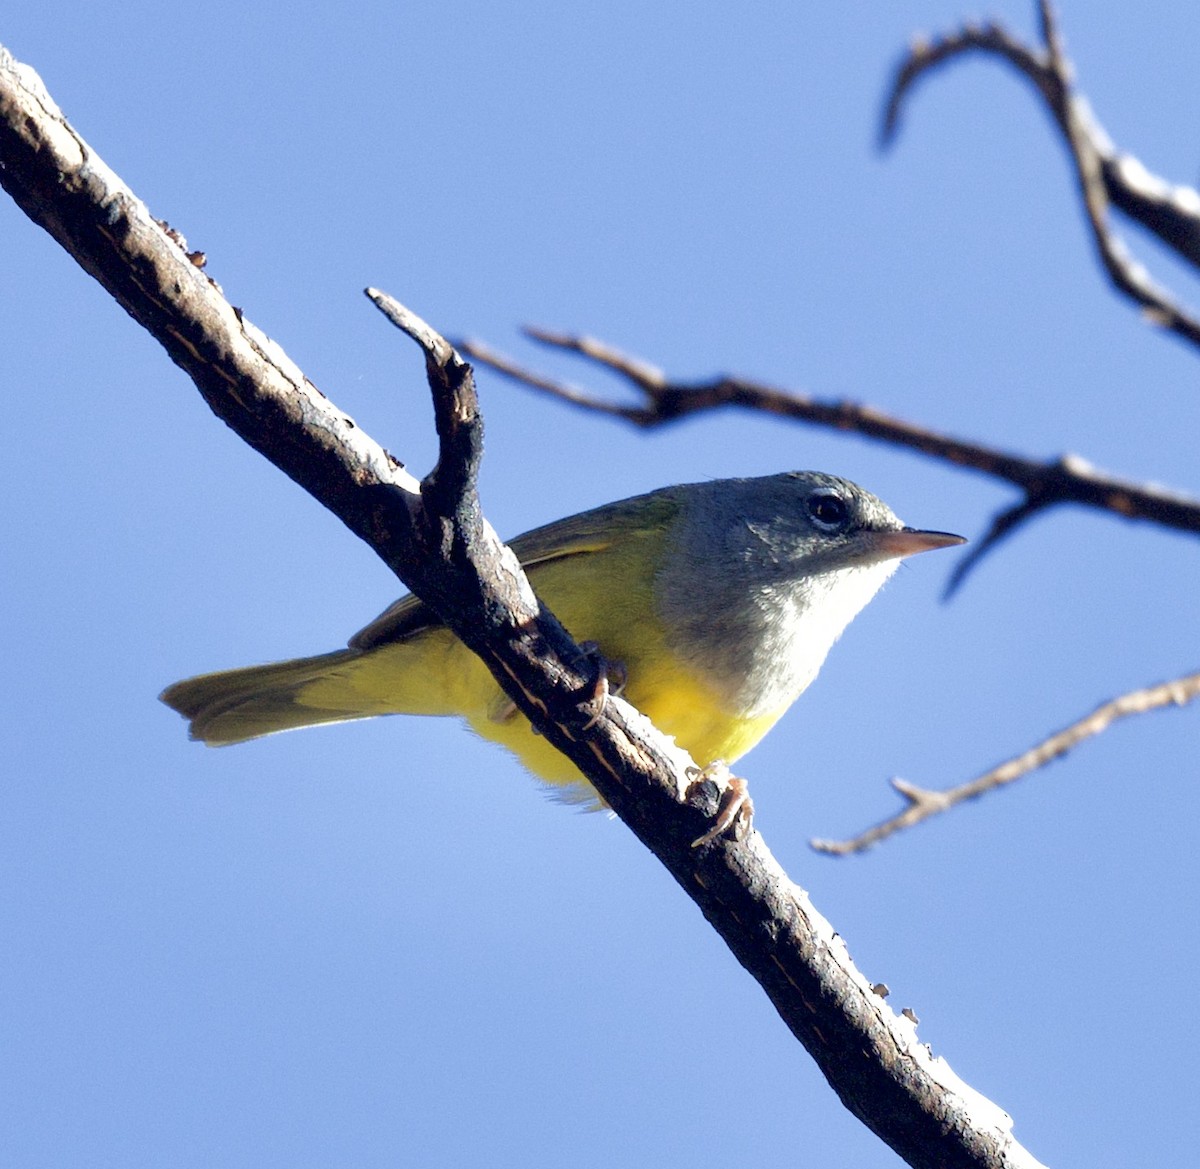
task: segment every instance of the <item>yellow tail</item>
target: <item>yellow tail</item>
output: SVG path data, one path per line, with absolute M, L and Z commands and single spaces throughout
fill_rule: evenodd
M 486 706 L 486 691 L 498 692 L 486 669 L 444 628 L 429 628 L 413 638 L 368 649 L 352 648 L 312 657 L 203 675 L 178 682 L 162 692 L 161 700 L 190 720 L 190 736 L 213 746 L 232 744 L 290 729 L 394 713 L 437 715 L 470 712 L 474 704 L 465 691 L 476 688 L 484 692 L 476 701 Z
M 302 701 L 303 689 L 316 680 L 333 678 L 363 655 L 346 650 L 318 656 L 203 675 L 176 683 L 163 692 L 160 699 L 190 720 L 190 736 L 213 746 L 232 744 L 294 728 L 363 717 L 374 712 L 315 707 Z

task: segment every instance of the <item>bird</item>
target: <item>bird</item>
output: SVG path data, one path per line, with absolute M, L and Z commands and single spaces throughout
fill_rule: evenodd
M 908 555 L 964 543 L 961 535 L 906 527 L 880 498 L 844 478 L 816 471 L 794 471 L 759 477 L 719 479 L 669 486 L 549 523 L 510 541 L 535 591 L 577 641 L 590 643 L 623 679 L 622 695 L 699 762 L 732 763 L 756 745 L 815 678 L 833 643 Z M 297 728 L 391 714 L 459 716 L 479 735 L 508 749 L 557 796 L 571 803 L 602 804 L 583 774 L 530 725 L 477 657 L 418 599 L 407 594 L 333 652 L 190 677 L 163 690 L 161 700 L 189 720 L 191 737 L 216 747 Z

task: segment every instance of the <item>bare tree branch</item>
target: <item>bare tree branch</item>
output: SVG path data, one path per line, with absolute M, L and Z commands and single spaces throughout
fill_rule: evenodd
M 510 554 L 500 546 L 476 507 L 473 470 L 478 458 L 479 419 L 469 371 L 437 333 L 391 299 L 372 292 L 375 302 L 422 346 L 439 422 L 438 466 L 421 484 L 320 394 L 278 347 L 252 327 L 63 118 L 35 74 L 0 50 L 0 182 L 27 215 L 51 234 L 156 338 L 193 380 L 217 415 L 342 519 L 485 661 L 514 703 L 579 766 L 627 825 L 652 849 L 755 978 L 849 1109 L 913 1166 L 1033 1166 L 1038 1163 L 1012 1138 L 1010 1117 L 970 1088 L 918 1041 L 912 1020 L 894 1014 L 849 960 L 844 944 L 778 866 L 757 832 L 698 850 L 689 847 L 717 806 L 719 794 L 711 782 L 689 786 L 688 761 L 626 704 L 608 694 L 593 664 L 537 602 Z
M 1020 489 L 1022 500 L 996 517 L 984 539 L 956 566 L 946 593 L 956 590 L 984 555 L 1031 517 L 1061 504 L 1077 504 L 1132 519 L 1143 520 L 1195 535 L 1200 534 L 1200 500 L 1153 484 L 1141 484 L 1106 474 L 1074 454 L 1043 462 L 957 438 L 895 418 L 875 408 L 853 402 L 823 400 L 728 376 L 701 383 L 671 382 L 660 369 L 594 338 L 530 328 L 527 335 L 552 348 L 574 353 L 627 380 L 645 401 L 642 405 L 624 406 L 529 370 L 484 343 L 474 340 L 460 343 L 464 353 L 517 381 L 581 408 L 624 419 L 644 428 L 660 426 L 695 413 L 735 406 L 859 435 L 1002 480 Z
M 1080 743 L 1101 733 L 1118 720 L 1173 705 L 1182 706 L 1200 697 L 1200 672 L 1131 692 L 1101 704 L 1093 712 L 1022 753 L 971 781 L 946 790 L 925 789 L 896 777 L 891 784 L 908 802 L 903 811 L 850 839 L 839 841 L 813 839 L 810 843 L 815 850 L 835 855 L 844 855 L 863 851 L 901 830 L 910 827 L 965 801 L 976 798 L 1013 782 L 1063 756 Z
M 881 144 L 890 145 L 897 135 L 902 108 L 913 86 L 934 69 L 974 52 L 1006 60 L 1031 83 L 1044 102 L 1062 134 L 1074 166 L 1088 221 L 1099 257 L 1113 285 L 1139 305 L 1148 320 L 1200 346 L 1200 320 L 1157 285 L 1110 225 L 1108 211 L 1110 203 L 1153 232 L 1188 262 L 1200 266 L 1200 194 L 1192 188 L 1172 185 L 1151 174 L 1135 157 L 1118 153 L 1084 98 L 1073 86 L 1073 66 L 1066 56 L 1059 27 L 1049 0 L 1039 0 L 1038 7 L 1044 49 L 1031 49 L 997 23 L 968 24 L 946 35 L 915 40 L 897 68 L 888 96 L 881 131 Z
M 973 542 L 969 549 L 960 557 L 951 572 L 943 592 L 943 599 L 950 599 L 969 575 L 985 556 L 1016 531 L 1017 527 L 1051 505 L 1048 500 L 1028 494 L 1023 500 L 995 516 L 988 530 L 982 538 Z

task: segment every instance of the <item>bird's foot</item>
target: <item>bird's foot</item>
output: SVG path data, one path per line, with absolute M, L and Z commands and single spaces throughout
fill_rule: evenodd
M 609 695 L 621 696 L 627 681 L 627 673 L 623 663 L 609 660 L 604 657 L 598 644 L 593 641 L 586 641 L 579 644 L 584 658 L 593 662 L 597 671 L 591 695 L 580 704 L 581 708 L 590 709 L 595 711 L 581 729 L 586 731 L 592 728 L 602 715 Z
M 711 828 L 692 843 L 692 848 L 698 848 L 710 844 L 733 827 L 736 840 L 744 840 L 751 830 L 754 808 L 746 780 L 731 773 L 727 764 L 721 759 L 688 773 L 693 783 L 689 784 L 688 795 L 696 784 L 711 781 L 723 788 L 715 822 Z

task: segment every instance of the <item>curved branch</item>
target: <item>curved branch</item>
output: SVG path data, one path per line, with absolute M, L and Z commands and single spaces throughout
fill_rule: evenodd
M 966 1085 L 918 1040 L 913 1021 L 894 1014 L 850 961 L 843 943 L 776 863 L 757 832 L 692 849 L 718 802 L 712 783 L 696 784 L 695 806 L 683 800 L 689 762 L 630 707 L 598 688 L 595 667 L 537 602 L 510 554 L 501 548 L 475 506 L 473 476 L 479 421 L 468 372 L 437 333 L 388 298 L 373 294 L 376 303 L 421 344 L 439 418 L 440 455 L 436 470 L 420 485 L 310 384 L 281 350 L 249 325 L 64 119 L 37 78 L 0 50 L 0 182 L 31 218 L 53 235 L 157 340 L 194 381 L 215 412 L 344 521 L 486 662 L 515 704 L 584 771 L 611 806 L 664 864 L 759 983 L 849 1109 L 914 1166 L 1034 1166 L 1037 1162 L 1012 1138 L 1010 1117 Z
M 696 413 L 734 406 L 859 435 L 1007 482 L 1021 491 L 1022 501 L 998 514 L 984 540 L 955 571 L 947 590 L 952 592 L 984 553 L 1038 512 L 1060 504 L 1077 504 L 1131 519 L 1141 520 L 1200 536 L 1200 499 L 1150 484 L 1141 484 L 1104 473 L 1079 456 L 1069 455 L 1043 462 L 955 437 L 893 417 L 873 407 L 847 401 L 824 400 L 728 376 L 701 383 L 672 383 L 660 369 L 592 337 L 526 328 L 528 336 L 552 348 L 576 354 L 625 379 L 644 399 L 643 405 L 623 406 L 527 369 L 480 341 L 461 342 L 462 351 L 515 381 L 583 409 L 625 419 L 642 428 L 658 427 Z
M 1054 91 L 1055 77 L 1050 69 L 1047 54 L 1028 47 L 997 22 L 990 20 L 982 23 L 971 22 L 952 32 L 930 37 L 919 35 L 913 38 L 908 50 L 897 67 L 889 90 L 880 131 L 880 146 L 885 149 L 893 144 L 898 134 L 904 106 L 915 84 L 941 65 L 974 52 L 997 56 L 1011 65 L 1038 89 L 1051 112 L 1055 112 L 1061 101 L 1061 94 Z
M 1200 347 L 1200 319 L 1182 307 L 1172 295 L 1158 286 L 1109 224 L 1108 208 L 1111 203 L 1152 232 L 1187 261 L 1200 267 L 1200 194 L 1194 188 L 1172 185 L 1152 174 L 1133 156 L 1118 153 L 1084 98 L 1073 86 L 1073 66 L 1066 56 L 1058 23 L 1048 0 L 1039 0 L 1038 6 L 1044 49 L 1030 48 L 995 22 L 967 25 L 946 35 L 916 40 L 898 66 L 888 93 L 881 131 L 881 144 L 888 147 L 897 135 L 902 109 L 914 85 L 933 70 L 973 52 L 1004 59 L 1032 84 L 1057 124 L 1070 154 L 1097 253 L 1113 285 L 1140 306 L 1147 319 Z
M 961 556 L 950 574 L 943 592 L 943 599 L 948 600 L 957 592 L 967 577 L 979 564 L 984 557 L 1015 532 L 1016 528 L 1037 513 L 1051 506 L 1053 501 L 1027 494 L 1025 499 L 995 516 L 988 531 L 980 540 L 973 542 L 971 548 Z
M 901 830 L 912 826 L 968 800 L 977 798 L 1017 780 L 1063 756 L 1080 743 L 1103 732 L 1117 720 L 1174 705 L 1183 706 L 1200 696 L 1200 672 L 1131 692 L 1102 704 L 1085 717 L 1052 735 L 1028 750 L 967 783 L 945 790 L 926 789 L 897 778 L 891 781 L 893 787 L 908 803 L 903 811 L 850 839 L 839 841 L 813 839 L 810 844 L 815 850 L 834 855 L 844 855 L 863 851 Z

